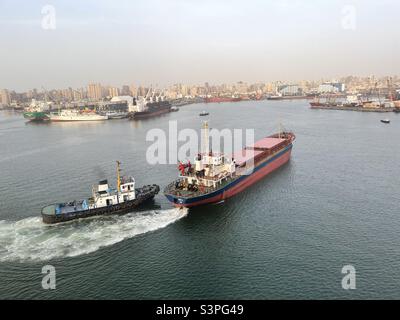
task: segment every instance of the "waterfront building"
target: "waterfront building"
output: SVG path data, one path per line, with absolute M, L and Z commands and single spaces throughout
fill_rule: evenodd
M 8 91 L 9 90 L 4 89 L 3 88 L 0 92 L 1 103 L 4 105 L 10 105 L 11 101 L 10 95 Z
M 345 85 L 344 83 L 336 82 L 326 82 L 324 83 L 319 85 L 318 90 L 319 93 L 341 93 L 345 91 Z
M 108 91 L 108 95 L 112 97 L 120 96 L 119 95 L 119 89 L 115 87 L 109 87 Z
M 88 98 L 91 100 L 96 101 L 101 100 L 103 96 L 103 92 L 102 87 L 99 83 L 97 84 L 96 84 L 93 83 L 88 85 Z
M 122 86 L 121 95 L 130 95 L 131 93 L 130 94 L 130 89 L 128 85 L 124 85 Z
M 130 95 L 135 97 L 136 95 L 137 97 L 138 91 L 138 90 L 135 85 L 132 84 L 129 89 L 130 89 Z
M 67 88 L 69 89 L 65 89 L 61 91 L 61 94 L 64 99 L 64 100 L 71 101 L 74 99 L 74 96 L 72 88 Z
M 279 93 L 283 96 L 299 96 L 303 94 L 303 90 L 297 85 L 282 85 L 278 87 L 278 93 Z

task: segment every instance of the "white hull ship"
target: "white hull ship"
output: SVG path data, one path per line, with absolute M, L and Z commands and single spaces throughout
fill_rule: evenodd
M 84 113 L 77 110 L 61 110 L 60 112 L 56 113 L 51 113 L 49 117 L 50 121 L 59 122 L 83 121 L 100 121 L 107 120 L 109 116 L 105 115 L 101 115 L 94 113 Z

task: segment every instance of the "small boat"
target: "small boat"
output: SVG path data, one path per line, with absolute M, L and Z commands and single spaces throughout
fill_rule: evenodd
M 171 112 L 175 112 L 179 111 L 179 108 L 175 106 L 171 107 L 171 111 L 170 109 Z
M 384 123 L 389 124 L 390 122 L 390 120 L 388 119 L 382 119 L 381 122 Z
M 209 115 L 209 113 L 205 111 L 203 111 L 198 115 L 201 116 L 205 116 Z
M 116 111 L 109 111 L 105 113 L 109 120 L 118 119 L 123 119 L 128 117 L 128 112 Z
M 267 97 L 267 100 L 283 100 L 283 96 L 280 94 L 276 95 L 271 95 Z
M 120 162 L 117 160 L 117 189 L 110 188 L 107 180 L 100 181 L 98 185 L 92 189 L 92 196 L 88 198 L 79 201 L 75 200 L 69 202 L 52 204 L 45 207 L 41 210 L 42 219 L 45 224 L 55 224 L 72 220 L 97 216 L 116 214 L 123 214 L 131 212 L 135 208 L 146 201 L 153 199 L 160 189 L 156 184 L 144 186 L 140 188 L 135 188 L 135 181 L 133 177 L 120 177 Z

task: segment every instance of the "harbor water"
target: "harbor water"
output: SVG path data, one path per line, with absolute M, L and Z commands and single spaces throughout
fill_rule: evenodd
M 175 112 L 151 119 L 135 121 L 120 120 L 85 123 L 29 123 L 18 113 L 0 111 L 0 299 L 107 299 L 309 299 L 400 298 L 400 182 L 400 150 L 396 140 L 400 135 L 400 114 L 384 114 L 392 120 L 389 125 L 381 123 L 382 114 L 325 110 L 310 110 L 307 100 L 291 101 L 250 101 L 186 105 Z M 169 120 L 177 120 L 178 129 L 192 128 L 199 131 L 203 119 L 209 119 L 211 128 L 254 129 L 257 139 L 276 132 L 280 121 L 297 136 L 289 163 L 235 197 L 222 203 L 185 210 L 174 209 L 161 193 L 150 203 L 127 215 L 96 218 L 51 226 L 42 225 L 40 214 L 41 208 L 47 204 L 90 196 L 92 186 L 105 177 L 115 186 L 115 161 L 120 159 L 124 173 L 134 175 L 137 186 L 158 183 L 162 189 L 179 175 L 176 164 L 152 165 L 146 161 L 146 152 L 152 142 L 146 141 L 146 134 L 152 127 L 167 131 Z M 56 290 L 42 289 L 42 268 L 50 264 L 56 269 Z M 342 289 L 342 268 L 351 264 L 356 270 L 356 290 Z M 208 117 L 198 117 L 203 110 L 210 113 Z

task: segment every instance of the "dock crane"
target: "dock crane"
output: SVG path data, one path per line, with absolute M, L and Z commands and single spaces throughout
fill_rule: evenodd
M 387 79 L 387 83 L 388 97 L 389 100 L 392 101 L 394 100 L 394 97 L 392 83 L 392 77 L 388 77 Z

